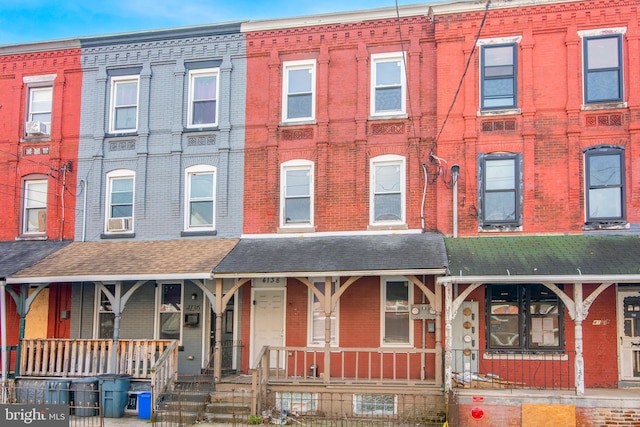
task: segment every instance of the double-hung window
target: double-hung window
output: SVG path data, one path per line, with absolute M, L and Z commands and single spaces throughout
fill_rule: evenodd
M 181 340 L 182 314 L 182 284 L 161 284 L 159 288 L 160 295 L 159 312 L 159 318 L 158 320 L 159 328 L 158 339 L 172 339 Z
M 97 308 L 96 312 L 97 316 L 94 336 L 99 339 L 112 339 L 114 335 L 114 323 L 115 315 L 110 301 L 103 289 L 99 287 L 96 287 Z M 103 285 L 111 295 L 115 294 L 115 284 L 106 284 L 108 285 Z
M 325 343 L 326 329 L 326 315 L 324 307 L 320 304 L 320 300 L 312 290 L 309 290 L 310 319 L 309 330 L 309 345 L 322 345 Z M 330 345 L 337 345 L 337 307 L 334 307 L 330 315 L 331 330 Z M 311 281 L 319 292 L 326 296 L 325 291 L 325 281 L 323 277 L 316 279 L 311 279 Z M 332 281 L 332 294 L 337 291 L 338 285 L 338 281 Z
M 314 120 L 315 116 L 315 75 L 316 65 L 315 60 L 302 60 L 298 61 L 288 61 L 283 63 L 283 122 L 307 121 Z
M 313 225 L 313 176 L 314 173 L 313 162 L 305 160 L 292 160 L 282 164 L 281 169 L 281 227 L 294 226 L 309 226 Z
M 133 171 L 129 170 L 116 170 L 107 174 L 106 229 L 107 232 L 129 232 L 133 230 L 134 200 L 134 189 L 135 175 Z
M 479 173 L 479 179 L 481 183 L 479 187 L 480 209 L 480 220 L 481 226 L 521 226 L 521 196 L 522 192 L 521 155 L 510 154 L 497 154 L 480 156 Z
M 487 285 L 487 348 L 491 350 L 531 351 L 562 350 L 564 346 L 563 337 L 563 308 L 562 303 L 558 296 L 548 288 L 539 284 L 529 285 Z
M 508 109 L 517 107 L 517 44 L 513 43 L 507 44 L 490 44 L 481 46 L 481 109 Z
M 411 345 L 413 341 L 412 337 L 413 331 L 413 322 L 411 321 L 409 312 L 413 294 L 411 285 L 406 279 L 400 278 L 387 278 L 382 280 L 382 335 L 382 345 L 392 346 L 397 345 Z
M 588 31 L 582 32 L 583 38 L 584 96 L 586 104 L 594 103 L 623 102 L 622 32 L 626 29 L 610 29 L 612 30 Z
M 27 234 L 41 234 L 46 232 L 47 210 L 47 193 L 48 183 L 46 179 L 30 179 L 24 181 L 23 195 L 24 199 L 23 204 L 23 218 L 22 233 Z
M 113 76 L 111 79 L 111 97 L 110 120 L 110 133 L 134 132 L 137 130 L 138 122 L 139 84 L 139 76 L 132 76 Z
M 215 225 L 215 201 L 216 171 L 213 166 L 203 165 L 196 165 L 186 169 L 186 197 L 185 228 L 188 230 L 213 230 Z
M 27 135 L 46 135 L 50 134 L 50 130 L 52 114 L 53 87 L 31 87 L 29 89 L 28 110 L 26 128 Z
M 217 69 L 200 69 L 190 70 L 189 75 L 189 95 L 188 118 L 188 127 L 210 127 L 217 126 L 218 122 L 218 104 L 219 82 L 219 70 Z
M 370 166 L 370 181 L 371 185 L 370 204 L 370 222 L 372 225 L 381 224 L 401 224 L 405 223 L 405 161 L 404 157 L 393 155 L 384 155 L 372 159 Z
M 598 147 L 585 150 L 586 207 L 586 223 L 621 222 L 625 220 L 624 149 L 615 147 Z
M 396 53 L 376 54 L 371 55 L 371 108 L 370 115 L 375 116 L 400 115 L 406 113 L 406 80 L 404 62 L 404 56 L 402 52 L 394 52 Z

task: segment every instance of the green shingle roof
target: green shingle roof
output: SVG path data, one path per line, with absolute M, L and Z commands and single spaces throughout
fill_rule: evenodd
M 512 236 L 457 238 L 445 238 L 450 275 L 457 276 L 535 275 L 618 275 L 640 274 L 640 236 L 600 236 L 565 235 L 561 236 Z

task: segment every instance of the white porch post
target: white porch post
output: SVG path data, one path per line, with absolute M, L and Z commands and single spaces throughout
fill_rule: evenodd
M 436 312 L 435 327 L 435 380 L 437 385 L 442 385 L 443 381 L 443 363 L 442 358 L 443 354 L 442 343 L 442 287 L 436 283 L 435 286 L 435 307 Z
M 574 290 L 575 318 L 574 320 L 575 350 L 576 354 L 575 355 L 574 367 L 575 375 L 575 386 L 577 395 L 584 395 L 584 368 L 582 324 L 585 312 L 583 301 L 583 292 L 582 283 L 574 283 Z
M 6 388 L 5 386 L 7 378 L 7 344 L 6 329 L 7 325 L 6 316 L 6 296 L 5 294 L 6 280 L 0 280 L 0 318 L 1 340 L 1 368 L 2 396 L 1 401 L 4 405 L 6 402 Z
M 222 320 L 225 307 L 223 304 L 223 280 L 219 278 L 216 281 L 216 299 L 215 297 L 216 308 L 215 312 L 216 316 L 215 346 L 214 351 L 214 381 L 219 382 L 222 375 L 222 362 L 221 358 L 222 354 L 221 348 L 222 334 Z
M 452 331 L 453 309 L 452 284 L 448 282 L 444 283 L 445 297 L 445 346 L 444 369 L 445 370 L 444 387 L 445 392 L 451 391 L 452 381 L 452 363 L 453 359 L 452 354 Z
M 324 296 L 325 327 L 324 363 L 324 376 L 323 381 L 326 385 L 330 383 L 331 371 L 330 361 L 331 357 L 331 317 L 332 305 L 333 285 L 331 277 L 325 277 Z

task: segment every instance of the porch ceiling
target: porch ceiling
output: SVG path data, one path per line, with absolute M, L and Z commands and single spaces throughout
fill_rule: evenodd
M 501 281 L 524 282 L 552 280 L 564 278 L 566 283 L 575 282 L 600 282 L 604 281 L 631 282 L 640 281 L 640 236 L 634 235 L 559 235 L 557 236 L 512 236 L 490 237 L 450 238 L 445 239 L 449 261 L 449 268 L 451 276 L 440 281 L 453 281 L 461 283 L 494 280 L 503 276 Z
M 0 243 L 0 280 L 36 263 L 56 251 L 66 246 L 72 242 L 69 241 L 5 241 Z
M 442 274 L 446 271 L 447 263 L 444 241 L 442 235 L 435 233 L 388 234 L 345 236 L 293 237 L 281 238 L 252 238 L 242 239 L 233 249 L 213 270 L 214 276 L 219 278 L 230 277 L 241 277 L 278 276 L 283 277 L 345 275 L 397 275 Z
M 225 257 L 238 241 L 238 239 L 201 239 L 196 240 L 118 241 L 92 242 L 74 242 L 45 258 L 40 262 L 30 267 L 21 270 L 7 277 L 7 283 L 40 283 L 86 281 L 151 280 L 205 279 L 211 278 L 211 270 L 221 259 Z

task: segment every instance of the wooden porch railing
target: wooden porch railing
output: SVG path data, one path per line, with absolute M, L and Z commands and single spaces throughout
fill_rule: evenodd
M 151 379 L 154 372 L 152 368 L 156 367 L 157 363 L 170 348 L 177 360 L 177 347 L 174 340 L 118 340 L 117 349 L 112 340 L 58 339 L 23 339 L 22 344 L 19 372 L 21 376 L 72 377 L 95 376 L 105 374 L 126 374 L 135 379 Z M 177 362 L 172 368 L 177 371 Z
M 165 348 L 161 355 L 151 368 L 151 376 L 152 402 L 156 402 L 156 397 L 165 391 L 177 380 L 178 362 L 178 341 L 171 341 L 169 346 Z

